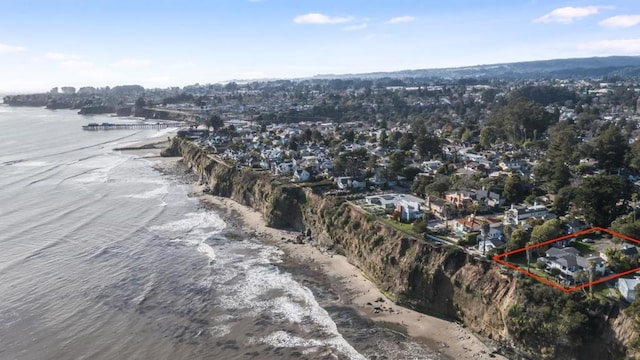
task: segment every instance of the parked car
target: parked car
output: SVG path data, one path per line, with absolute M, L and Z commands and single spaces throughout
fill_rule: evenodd
M 594 240 L 590 238 L 585 238 L 581 240 L 583 241 L 581 242 L 588 243 L 594 243 Z

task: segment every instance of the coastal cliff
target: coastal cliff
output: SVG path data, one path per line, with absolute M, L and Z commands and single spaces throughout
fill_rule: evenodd
M 426 241 L 401 232 L 361 210 L 344 199 L 320 195 L 314 189 L 280 181 L 268 172 L 237 167 L 209 154 L 189 141 L 174 138 L 169 148 L 163 154 L 167 156 L 182 156 L 185 163 L 192 168 L 213 195 L 225 197 L 258 210 L 264 217 L 269 226 L 298 230 L 313 239 L 314 245 L 341 253 L 391 299 L 399 304 L 425 313 L 460 322 L 480 336 L 495 341 L 510 358 L 547 359 L 602 359 L 635 358 L 631 346 L 638 337 L 634 319 L 628 316 L 615 304 L 585 298 L 581 293 L 564 294 L 550 287 L 506 270 L 489 260 L 472 257 L 457 247 Z

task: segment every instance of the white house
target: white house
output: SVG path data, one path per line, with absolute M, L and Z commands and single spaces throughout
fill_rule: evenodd
M 366 185 L 367 184 L 363 181 L 358 181 L 354 179 L 351 177 L 336 177 L 335 181 L 339 189 L 343 190 L 352 189 L 356 190 L 357 189 L 364 189 Z
M 504 221 L 509 224 L 516 225 L 525 223 L 527 219 L 532 218 L 539 218 L 545 220 L 552 218 L 555 218 L 555 215 L 549 212 L 549 211 L 546 207 L 542 205 L 534 204 L 534 206 L 526 207 L 528 206 L 518 206 L 512 205 L 505 213 Z
M 311 174 L 306 170 L 304 169 L 300 170 L 298 170 L 294 171 L 294 175 L 292 179 L 293 182 L 305 182 L 309 180 Z
M 487 239 L 483 239 L 478 242 L 478 250 L 484 253 L 496 248 L 499 248 L 505 245 L 504 241 L 498 238 L 485 238 Z
M 619 278 L 617 281 L 616 286 L 625 300 L 630 303 L 634 301 L 636 297 L 636 288 L 640 283 L 640 278 L 636 276 L 632 279 L 624 278 Z
M 598 256 L 591 256 L 585 257 L 581 256 L 578 250 L 572 247 L 558 248 L 552 247 L 546 251 L 546 258 L 538 259 L 546 264 L 551 268 L 557 268 L 562 273 L 569 276 L 574 276 L 579 271 L 583 270 L 588 271 L 592 263 L 595 267 L 595 274 L 604 275 L 606 271 L 605 264 L 605 260 Z

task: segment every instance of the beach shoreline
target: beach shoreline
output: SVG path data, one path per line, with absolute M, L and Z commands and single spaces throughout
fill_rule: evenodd
M 308 243 L 300 243 L 297 238 L 302 234 L 298 231 L 282 230 L 268 227 L 261 213 L 247 206 L 240 204 L 229 198 L 219 197 L 206 193 L 206 186 L 193 184 L 192 195 L 200 199 L 204 204 L 223 211 L 222 215 L 225 220 L 239 223 L 240 230 L 245 233 L 254 234 L 265 243 L 279 247 L 291 261 L 316 271 L 329 279 L 332 290 L 336 291 L 343 305 L 352 307 L 358 314 L 379 324 L 385 325 L 405 334 L 409 337 L 426 343 L 434 351 L 445 358 L 454 359 L 505 359 L 468 330 L 456 323 L 417 312 L 395 304 L 390 300 L 355 266 L 349 263 L 345 256 L 325 252 Z
M 394 329 L 416 340 L 427 344 L 431 350 L 448 359 L 506 359 L 460 324 L 414 311 L 395 304 L 390 300 L 355 266 L 348 262 L 346 257 L 321 250 L 309 243 L 298 241 L 302 234 L 298 231 L 284 230 L 268 227 L 261 213 L 254 209 L 236 202 L 229 198 L 215 196 L 207 193 L 207 186 L 193 183 L 189 196 L 196 197 L 208 208 L 218 210 L 220 216 L 243 233 L 252 234 L 267 244 L 275 246 L 282 250 L 287 258 L 295 264 L 309 268 L 327 278 L 332 290 L 338 294 L 340 303 L 353 309 L 360 315 L 380 325 Z M 122 152 L 154 160 L 154 168 L 163 174 L 187 175 L 178 173 L 187 171 L 186 167 L 180 165 L 181 157 L 160 158 L 160 152 L 168 141 L 155 138 L 150 138 L 130 146 Z

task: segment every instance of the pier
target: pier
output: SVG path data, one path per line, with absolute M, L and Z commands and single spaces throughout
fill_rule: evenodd
M 143 129 L 161 129 L 171 127 L 175 127 L 175 124 L 159 123 L 151 124 L 153 123 L 144 123 L 122 124 L 104 123 L 100 124 L 94 123 L 90 123 L 90 124 L 82 126 L 83 130 L 91 131 L 104 130 L 120 130 Z

